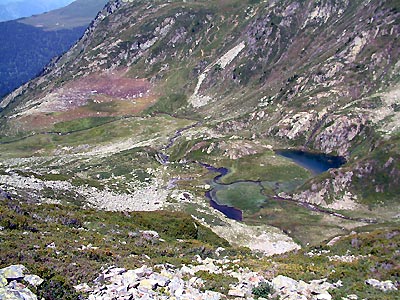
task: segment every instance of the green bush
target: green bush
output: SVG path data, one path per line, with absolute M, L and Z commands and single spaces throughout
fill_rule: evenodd
M 271 294 L 274 292 L 273 287 L 270 283 L 266 282 L 261 282 L 257 287 L 253 288 L 252 292 L 256 297 L 257 298 L 262 297 L 266 298 Z
M 64 277 L 56 275 L 49 279 L 50 280 L 46 280 L 43 284 L 39 286 L 38 291 L 39 300 L 43 298 L 46 300 L 55 300 L 59 299 L 72 300 L 83 299 L 83 297 L 75 292 L 73 286 L 68 283 Z

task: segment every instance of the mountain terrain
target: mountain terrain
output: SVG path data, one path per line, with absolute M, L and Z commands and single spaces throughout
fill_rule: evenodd
M 0 265 L 23 264 L 45 279 L 45 285 L 33 290 L 46 299 L 76 299 L 76 291 L 92 298 L 115 294 L 106 284 L 108 278 L 128 297 L 152 299 L 223 299 L 272 297 L 294 299 L 396 299 L 399 285 L 399 180 L 400 176 L 399 135 L 400 4 L 394 0 L 349 1 L 345 0 L 213 1 L 113 1 L 109 2 L 73 47 L 46 67 L 42 74 L 3 98 L 0 104 L 0 187 L 2 191 L 1 237 L 5 244 Z M 284 156 L 287 151 L 341 163 L 325 171 L 316 172 Z M 125 286 L 123 277 L 136 273 L 133 285 Z M 78 285 L 93 280 L 102 268 L 100 279 L 86 286 Z M 167 284 L 160 276 L 171 278 Z
M 0 29 L 2 33 L 0 40 L 1 44 L 0 49 L 0 97 L 4 96 L 22 84 L 37 76 L 50 61 L 51 59 L 64 53 L 82 36 L 85 30 L 96 15 L 104 6 L 107 1 L 103 0 L 94 0 L 88 1 L 78 0 L 65 7 L 42 14 L 26 18 L 0 23 Z
M 32 0 L 5 0 L 0 2 L 0 22 L 12 20 L 21 18 L 25 17 L 29 17 L 36 14 L 40 14 L 46 12 L 63 7 L 71 3 L 74 0 L 51 0 L 53 1 L 39 0 L 34 1 Z

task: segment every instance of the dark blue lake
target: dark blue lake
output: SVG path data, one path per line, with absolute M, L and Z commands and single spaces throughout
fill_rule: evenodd
M 219 211 L 229 218 L 238 221 L 242 221 L 242 211 L 234 207 L 219 204 L 216 200 L 216 192 L 215 187 L 210 191 L 206 191 L 205 195 L 209 200 L 210 206 Z M 213 181 L 215 185 L 218 185 L 218 182 L 220 178 L 226 175 L 229 171 L 228 169 L 224 168 L 216 168 L 209 165 L 203 164 L 201 164 L 205 167 L 210 171 L 219 173 L 219 175 L 215 177 Z
M 214 201 L 215 200 L 210 199 L 210 206 L 217 210 L 221 212 L 226 216 L 231 219 L 238 221 L 242 221 L 242 211 L 233 207 L 232 207 L 225 205 L 221 205 Z
M 275 150 L 277 154 L 290 159 L 297 164 L 311 171 L 314 175 L 320 174 L 332 168 L 338 168 L 347 162 L 346 161 L 345 158 L 339 156 L 335 156 L 324 154 L 307 152 L 298 150 Z

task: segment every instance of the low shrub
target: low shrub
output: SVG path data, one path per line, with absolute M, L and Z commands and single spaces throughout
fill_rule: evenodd
M 257 287 L 253 288 L 252 293 L 256 296 L 257 300 L 259 297 L 267 298 L 270 295 L 274 293 L 274 291 L 273 287 L 270 283 L 266 282 L 261 282 Z

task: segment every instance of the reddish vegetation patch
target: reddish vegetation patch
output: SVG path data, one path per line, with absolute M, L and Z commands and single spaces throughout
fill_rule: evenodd
M 115 116 L 134 115 L 138 114 L 154 103 L 157 97 L 152 92 L 152 85 L 145 79 L 134 79 L 124 77 L 126 71 L 115 71 L 99 74 L 92 74 L 86 77 L 73 80 L 62 87 L 54 91 L 51 95 L 55 99 L 46 105 L 46 110 L 41 112 L 40 109 L 31 114 L 22 116 L 18 119 L 18 123 L 25 129 L 49 128 L 54 124 L 60 122 L 69 121 L 80 118 L 99 116 Z
M 104 102 L 100 102 L 88 105 L 77 107 L 67 111 L 51 113 L 35 114 L 24 116 L 18 119 L 19 127 L 25 130 L 29 130 L 41 128 L 44 129 L 51 129 L 52 125 L 61 122 L 72 121 L 72 120 L 90 117 L 98 117 L 121 116 L 135 115 L 140 113 L 152 103 L 156 102 L 156 97 L 152 97 L 138 98 L 135 102 L 127 101 L 115 100 Z M 96 108 L 96 104 L 100 105 L 103 103 L 110 105 L 104 106 L 100 106 L 98 110 Z
M 112 97 L 112 98 L 131 99 L 140 98 L 150 93 L 151 85 L 146 79 L 135 79 L 123 77 L 124 73 L 115 71 L 116 72 L 109 72 L 101 74 L 93 74 L 86 77 L 71 82 L 65 85 L 64 88 L 70 94 L 83 94 L 90 97 L 90 96 L 99 94 Z

